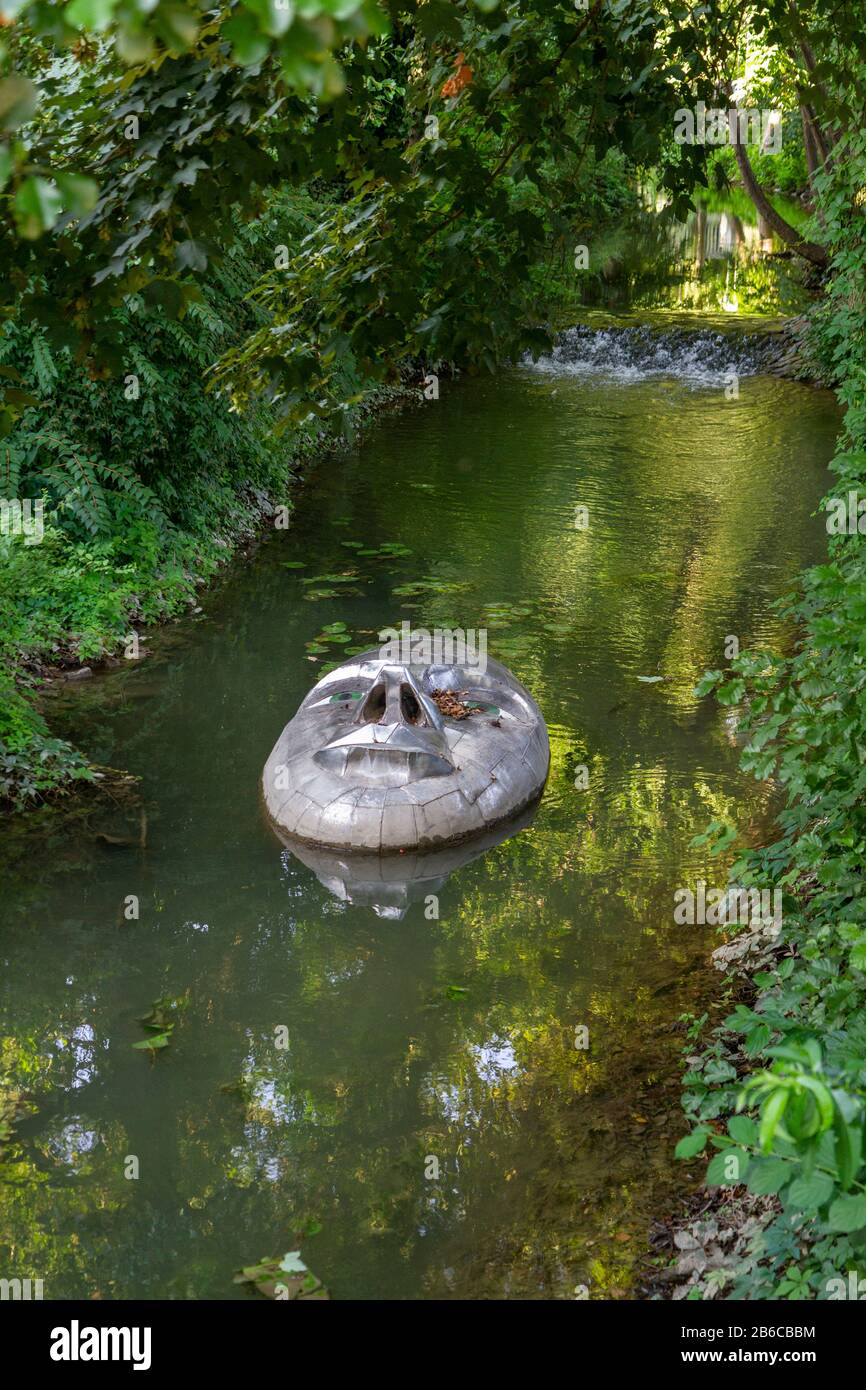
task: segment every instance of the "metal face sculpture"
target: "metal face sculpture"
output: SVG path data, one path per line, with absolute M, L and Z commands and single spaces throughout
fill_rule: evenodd
M 314 687 L 278 739 L 263 770 L 264 805 L 280 833 L 317 846 L 363 852 L 403 851 L 444 846 L 483 832 L 517 814 L 541 793 L 549 767 L 549 744 L 543 717 L 529 694 L 502 664 L 489 660 L 483 670 L 471 666 L 398 664 L 373 649 L 327 675 Z

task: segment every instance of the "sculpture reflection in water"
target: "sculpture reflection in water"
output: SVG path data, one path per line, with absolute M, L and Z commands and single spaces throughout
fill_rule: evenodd
M 341 853 L 304 844 L 286 835 L 279 835 L 288 851 L 313 872 L 326 889 L 343 902 L 372 909 L 381 918 L 402 920 L 411 904 L 424 902 L 431 895 L 436 896 L 452 873 L 529 826 L 534 819 L 541 797 L 537 797 L 521 814 L 493 829 L 468 840 L 436 850 L 418 851 L 401 854 Z
M 522 827 L 514 822 L 540 798 L 549 768 L 549 742 L 543 718 L 532 697 L 502 664 L 488 660 L 483 666 L 399 663 L 373 650 L 329 673 L 310 692 L 277 741 L 265 766 L 262 782 L 266 811 L 284 843 L 341 898 L 378 906 L 389 915 L 400 915 L 409 902 L 424 896 L 455 869 Z

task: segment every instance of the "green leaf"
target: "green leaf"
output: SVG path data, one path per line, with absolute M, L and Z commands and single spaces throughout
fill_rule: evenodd
M 184 50 L 192 47 L 198 35 L 198 25 L 192 11 L 184 5 L 167 3 L 163 0 L 158 6 L 157 15 L 160 26 L 166 31 L 166 40 L 171 48 Z
M 223 27 L 221 31 L 231 44 L 238 63 L 245 67 L 261 62 L 271 48 L 268 38 L 260 29 L 253 15 L 243 12 L 231 18 Z
M 689 1159 L 695 1156 L 705 1148 L 708 1135 L 707 1130 L 696 1129 L 681 1139 L 675 1147 L 675 1157 L 679 1159 Z
M 735 1115 L 728 1121 L 728 1131 L 731 1137 L 739 1144 L 746 1146 L 753 1146 L 757 1139 L 757 1127 L 754 1120 L 744 1115 Z
M 72 173 L 57 173 L 56 182 L 62 196 L 66 210 L 77 216 L 82 216 L 93 209 L 97 201 L 99 192 L 98 184 L 92 178 Z
M 28 392 L 23 391 L 16 388 L 7 388 L 5 392 L 5 399 L 8 404 L 24 408 L 33 407 L 39 405 L 39 398 Z
M 749 1191 L 755 1195 L 776 1195 L 790 1179 L 794 1170 L 792 1165 L 776 1158 L 758 1158 L 753 1161 L 748 1174 L 747 1184 Z
M 161 1033 L 150 1037 L 142 1041 L 132 1044 L 133 1048 L 138 1049 L 157 1049 L 167 1047 L 170 1041 L 169 1035 L 165 1033 Z
M 830 1229 L 842 1233 L 849 1233 L 857 1231 L 866 1226 L 866 1195 L 842 1195 L 833 1202 L 829 1210 L 828 1221 Z
M 825 1204 L 831 1198 L 834 1188 L 833 1179 L 828 1175 L 817 1173 L 810 1177 L 796 1179 L 789 1187 L 786 1199 L 790 1204 L 803 1211 L 812 1211 Z
M 745 1181 L 750 1165 L 750 1156 L 744 1150 L 737 1148 L 728 1148 L 714 1156 L 708 1167 L 706 1181 L 708 1185 L 735 1186 Z
M 52 227 L 62 211 L 62 200 L 56 185 L 38 176 L 27 177 L 17 191 L 14 202 L 14 212 L 20 235 L 29 240 L 35 240 Z
M 744 1039 L 743 1048 L 746 1055 L 750 1057 L 756 1056 L 766 1048 L 771 1036 L 770 1029 L 764 1023 L 748 1031 Z
M 777 1089 L 770 1096 L 762 1108 L 759 1135 L 760 1148 L 766 1153 L 771 1150 L 774 1136 L 780 1122 L 790 1100 L 790 1091 L 786 1089 Z
M 17 74 L 0 79 L 0 127 L 11 130 L 27 122 L 35 112 L 38 102 L 38 91 L 34 82 Z
M 834 1152 L 841 1186 L 844 1192 L 850 1187 L 855 1175 L 859 1161 L 860 1134 L 853 1126 L 849 1126 L 841 1112 L 837 1110 L 834 1117 Z
M 713 670 L 706 672 L 694 689 L 694 694 L 698 697 L 702 697 L 709 693 L 721 680 L 723 673 L 719 670 Z
M 815 1077 L 804 1075 L 797 1078 L 798 1085 L 810 1091 L 814 1097 L 819 1111 L 821 1130 L 829 1129 L 833 1123 L 834 1109 L 833 1100 L 829 1088 Z
M 99 32 L 109 26 L 119 0 L 72 0 L 64 12 L 64 18 L 67 23 L 75 27 Z

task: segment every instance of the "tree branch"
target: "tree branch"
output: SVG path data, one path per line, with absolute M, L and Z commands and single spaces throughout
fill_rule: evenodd
M 818 266 L 827 266 L 828 254 L 823 246 L 803 239 L 798 231 L 779 214 L 757 180 L 748 157 L 745 145 L 740 138 L 739 124 L 731 121 L 732 143 L 744 188 L 758 211 L 777 235 L 799 255 Z

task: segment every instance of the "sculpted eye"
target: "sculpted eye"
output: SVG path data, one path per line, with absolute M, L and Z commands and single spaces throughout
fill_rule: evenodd
M 350 701 L 356 701 L 362 699 L 363 691 L 344 691 L 338 692 L 330 696 L 328 703 L 344 703 Z

